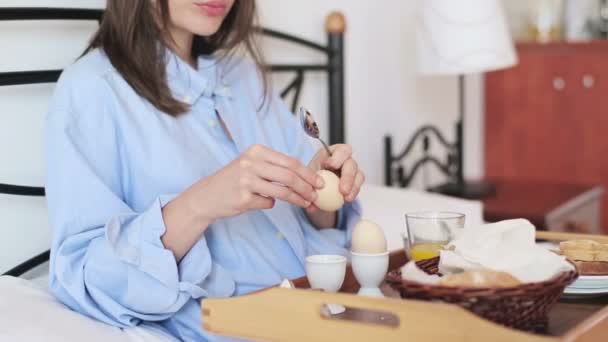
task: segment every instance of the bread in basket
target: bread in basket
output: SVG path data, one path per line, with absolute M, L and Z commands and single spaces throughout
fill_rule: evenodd
M 525 283 L 514 287 L 482 288 L 453 287 L 438 285 L 431 285 L 402 279 L 400 270 L 394 270 L 387 275 L 387 281 L 391 287 L 398 291 L 402 298 L 432 301 L 439 301 L 458 305 L 482 317 L 505 326 L 528 331 L 541 332 L 547 330 L 548 318 L 548 313 L 562 295 L 564 289 L 576 279 L 578 275 L 576 270 L 564 272 L 550 280 L 534 283 Z M 418 261 L 417 266 L 428 274 L 438 274 L 439 257 L 434 258 Z

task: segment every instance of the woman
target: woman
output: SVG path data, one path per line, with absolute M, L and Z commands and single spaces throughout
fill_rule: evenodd
M 47 120 L 48 203 L 53 234 L 50 288 L 70 308 L 119 328 L 142 324 L 186 341 L 218 338 L 201 331 L 201 299 L 239 295 L 280 283 L 282 279 L 303 276 L 305 256 L 319 253 L 345 253 L 351 228 L 360 215 L 355 200 L 364 179 L 347 145 L 335 145 L 331 158 L 322 152 L 316 154 L 291 113 L 269 89 L 255 63 L 233 57 L 236 48 L 244 46 L 252 56 L 257 56 L 251 37 L 255 3 L 249 0 L 108 0 L 106 15 L 86 54 L 61 75 Z M 341 171 L 340 189 L 348 204 L 338 212 L 322 212 L 313 206 L 317 189 L 324 185 L 315 172 L 322 167 Z

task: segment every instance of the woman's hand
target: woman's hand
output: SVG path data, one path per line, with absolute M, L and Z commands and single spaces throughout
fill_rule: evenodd
M 218 219 L 235 216 L 247 211 L 273 208 L 276 199 L 280 199 L 303 208 L 308 208 L 317 197 L 316 189 L 323 187 L 323 180 L 311 169 L 295 159 L 260 145 L 254 145 L 229 164 L 214 174 L 194 184 L 163 208 L 163 217 L 167 229 L 162 238 L 165 247 L 172 250 L 177 260 L 181 259 L 212 223 Z
M 314 170 L 326 169 L 340 172 L 340 180 L 339 189 L 346 202 L 352 202 L 356 199 L 365 180 L 365 175 L 358 167 L 357 163 L 352 157 L 352 146 L 345 144 L 330 145 L 332 156 L 328 155 L 324 148 L 315 155 L 309 166 Z M 335 213 L 329 213 L 321 211 L 312 204 L 306 211 L 310 220 L 319 228 L 334 227 L 336 223 L 336 217 Z
M 276 199 L 283 200 L 299 207 L 308 208 L 317 196 L 315 189 L 323 186 L 323 181 L 314 171 L 296 159 L 260 145 L 254 145 L 245 152 L 237 159 L 211 176 L 194 185 L 192 190 L 196 193 L 193 203 L 199 216 L 207 218 L 212 221 L 222 218 L 235 216 L 247 211 L 273 208 Z

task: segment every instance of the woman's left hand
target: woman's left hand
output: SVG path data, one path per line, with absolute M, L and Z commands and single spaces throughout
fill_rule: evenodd
M 339 189 L 344 197 L 345 202 L 353 202 L 357 197 L 361 187 L 365 180 L 365 175 L 359 168 L 357 163 L 352 157 L 353 152 L 351 146 L 346 144 L 336 144 L 329 147 L 333 155 L 329 156 L 324 148 L 318 152 L 313 159 L 310 164 L 315 170 L 326 169 L 339 172 L 340 178 Z M 311 213 L 318 209 L 313 205 L 306 210 Z

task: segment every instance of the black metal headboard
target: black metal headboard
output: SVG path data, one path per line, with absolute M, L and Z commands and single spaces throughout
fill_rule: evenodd
M 329 139 L 331 144 L 344 142 L 344 86 L 343 39 L 345 28 L 345 20 L 342 14 L 334 12 L 327 17 L 326 26 L 328 37 L 328 42 L 326 46 L 285 33 L 265 28 L 257 28 L 258 32 L 264 36 L 282 40 L 315 50 L 327 56 L 327 62 L 323 64 L 272 64 L 267 66 L 272 73 L 295 73 L 294 77 L 280 93 L 283 98 L 292 93 L 291 109 L 294 113 L 298 105 L 299 97 L 307 74 L 311 72 L 324 72 L 328 74 L 329 100 Z M 19 8 L 10 8 L 0 8 L 0 21 L 67 20 L 80 20 L 101 22 L 103 18 L 103 9 L 55 8 L 37 8 L 33 7 Z M 28 70 L 13 72 L 4 72 L 0 71 L 0 86 L 13 86 L 56 82 L 63 70 Z M 0 194 L 41 197 L 45 195 L 44 187 L 28 186 L 5 184 L 0 181 Z M 45 251 L 8 271 L 5 275 L 19 276 L 45 262 L 49 259 L 49 251 Z

